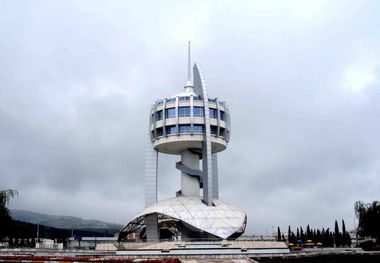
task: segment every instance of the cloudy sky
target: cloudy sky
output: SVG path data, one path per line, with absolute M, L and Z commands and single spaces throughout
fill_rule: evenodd
M 349 229 L 354 225 L 354 202 L 359 199 L 367 202 L 380 199 L 380 5 L 377 1 L 141 1 L 4 1 L 0 3 L 0 189 L 18 189 L 19 197 L 11 201 L 10 208 L 62 215 L 69 215 L 124 224 L 134 215 L 143 209 L 145 143 L 149 108 L 156 99 L 170 96 L 183 90 L 186 79 L 187 40 L 191 38 L 193 60 L 200 63 L 204 72 L 210 96 L 227 101 L 232 116 L 232 133 L 229 148 L 219 155 L 220 192 L 222 199 L 239 207 L 248 214 L 247 234 L 266 234 L 278 225 L 284 230 L 289 226 L 333 227 L 334 221 L 344 219 Z M 180 177 L 174 163 L 178 157 L 160 155 L 159 199 L 171 198 L 180 187 Z

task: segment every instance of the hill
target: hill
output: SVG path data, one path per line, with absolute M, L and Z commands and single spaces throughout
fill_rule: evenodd
M 11 210 L 11 215 L 14 220 L 35 224 L 37 224 L 63 229 L 95 230 L 111 230 L 116 232 L 122 228 L 122 225 L 105 222 L 97 220 L 92 220 L 84 219 L 76 217 L 68 216 L 61 216 L 38 213 L 30 211 L 22 210 Z

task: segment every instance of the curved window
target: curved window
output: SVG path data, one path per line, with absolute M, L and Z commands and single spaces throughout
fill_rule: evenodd
M 180 102 L 181 101 L 185 101 L 190 100 L 190 97 L 184 96 L 186 97 L 179 97 Z
M 177 101 L 176 100 L 176 98 L 169 98 L 171 99 L 166 99 L 167 104 L 168 103 Z
M 189 117 L 190 115 L 190 107 L 179 107 L 178 110 L 179 117 Z
M 176 126 L 166 126 L 166 134 L 175 134 L 176 132 Z
M 161 127 L 159 128 L 157 128 L 156 131 L 157 137 L 163 136 L 163 128 Z
M 210 118 L 217 118 L 217 110 L 212 108 L 209 108 Z
M 224 111 L 220 111 L 220 118 L 221 120 L 225 120 L 225 112 Z
M 198 125 L 194 124 L 193 127 L 193 132 L 196 133 L 201 133 L 205 132 L 202 130 L 204 130 L 204 126 L 202 125 Z
M 165 118 L 175 118 L 175 108 L 168 108 L 170 109 L 166 109 L 165 112 Z
M 163 116 L 163 114 L 162 110 L 158 111 L 156 113 L 156 121 L 162 120 Z
M 179 132 L 182 133 L 190 133 L 190 127 L 192 126 L 188 125 L 179 125 Z
M 226 137 L 225 130 L 225 128 L 220 127 L 220 134 L 218 134 L 222 137 Z
M 193 113 L 194 115 L 194 117 L 203 117 L 204 115 L 204 108 L 202 107 L 194 107 Z
M 211 134 L 213 135 L 217 135 L 217 126 L 210 126 L 211 130 Z

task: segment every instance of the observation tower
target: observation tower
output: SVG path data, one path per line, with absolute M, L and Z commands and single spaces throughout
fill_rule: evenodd
M 123 227 L 119 235 L 119 241 L 127 240 L 129 234 L 135 233 L 139 235 L 142 240 L 152 241 L 180 236 L 184 239 L 217 239 L 236 238 L 244 232 L 247 218 L 246 214 L 237 208 L 220 200 L 218 185 L 218 161 L 217 154 L 226 149 L 230 138 L 230 115 L 226 103 L 216 98 L 209 98 L 204 77 L 197 62 L 193 67 L 193 82 L 191 74 L 190 47 L 189 41 L 188 54 L 188 76 L 184 91 L 168 98 L 157 100 L 150 110 L 149 119 L 149 130 L 147 138 L 145 169 L 145 208 L 142 212 L 131 219 L 128 224 Z M 181 173 L 181 189 L 176 192 L 175 197 L 160 201 L 157 200 L 158 158 L 158 153 L 177 155 L 182 159 L 174 165 Z

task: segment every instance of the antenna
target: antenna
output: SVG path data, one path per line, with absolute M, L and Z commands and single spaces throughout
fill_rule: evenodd
M 191 87 L 192 89 L 193 85 L 191 79 L 191 58 L 190 53 L 191 55 L 190 50 L 190 41 L 188 41 L 188 75 L 187 82 L 185 88 L 185 89 L 189 87 Z
M 190 45 L 190 40 L 188 43 L 188 82 L 191 82 L 191 60 Z

